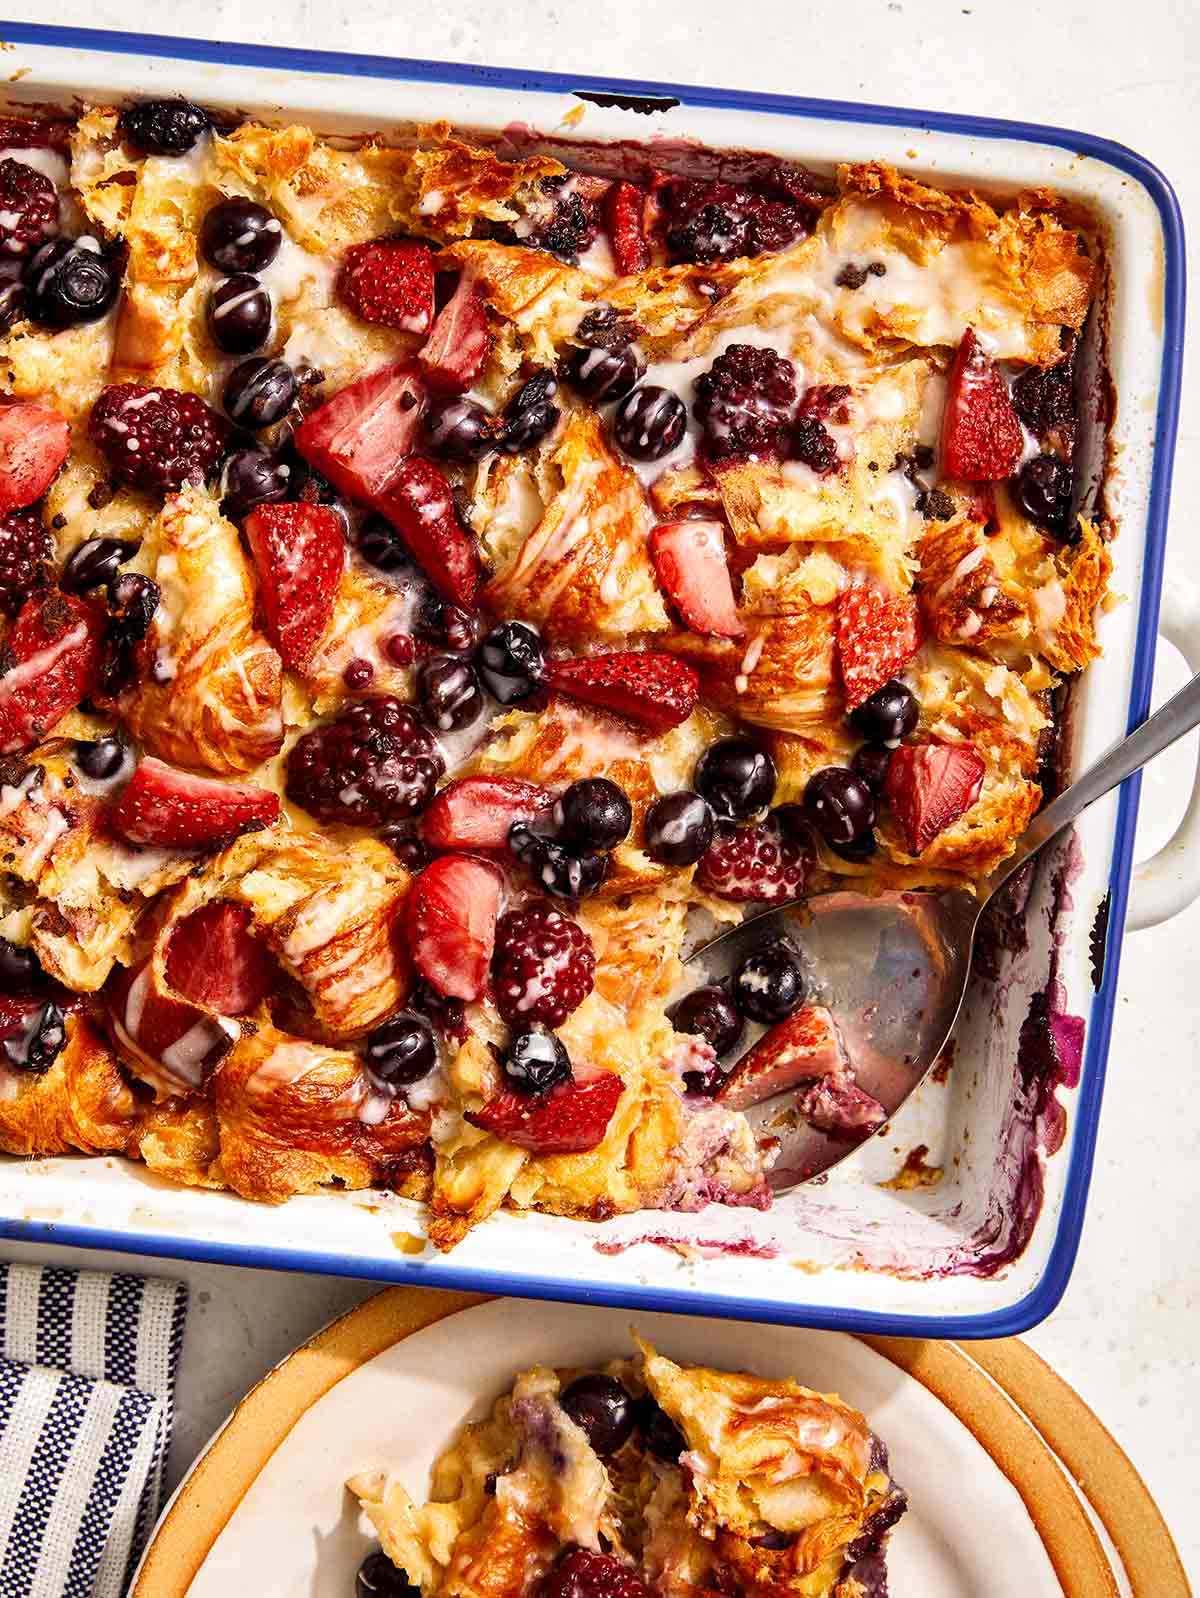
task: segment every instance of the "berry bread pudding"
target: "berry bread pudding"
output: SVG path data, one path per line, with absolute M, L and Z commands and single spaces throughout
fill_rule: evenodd
M 1100 249 L 1085 220 L 1042 190 L 995 204 L 866 163 L 821 178 L 764 156 L 719 179 L 631 163 L 620 178 L 569 169 L 550 155 L 472 148 L 438 125 L 411 148 L 326 140 L 306 128 L 224 124 L 180 100 L 0 125 L 0 1145 L 12 1154 L 123 1153 L 167 1180 L 274 1202 L 328 1188 L 382 1188 L 427 1203 L 429 1237 L 444 1250 L 501 1207 L 598 1220 L 638 1209 L 768 1204 L 771 1148 L 752 1133 L 745 1108 L 785 1088 L 813 1127 L 861 1138 L 882 1119 L 786 948 L 755 956 L 727 987 L 689 992 L 681 957 L 746 914 L 843 882 L 872 892 L 983 880 L 1037 810 L 1059 686 L 1097 653 L 1092 620 L 1110 571 L 1100 527 L 1075 512 L 1076 344 L 1098 290 Z M 744 1021 L 770 1028 L 739 1060 Z M 845 1490 L 862 1509 L 861 1447 Z
M 485 1420 L 468 1426 L 433 1466 L 431 1500 L 420 1508 L 385 1470 L 364 1472 L 349 1483 L 380 1537 L 382 1549 L 368 1556 L 358 1574 L 358 1598 L 485 1598 L 691 1598 L 698 1592 L 746 1594 L 746 1598 L 888 1598 L 884 1554 L 890 1530 L 905 1512 L 906 1496 L 890 1476 L 887 1450 L 862 1415 L 834 1396 L 816 1393 L 795 1382 L 676 1364 L 637 1338 L 640 1354 L 596 1370 L 531 1369 L 521 1374 Z

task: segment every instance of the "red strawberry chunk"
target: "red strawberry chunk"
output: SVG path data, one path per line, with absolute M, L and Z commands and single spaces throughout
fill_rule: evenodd
M 529 822 L 547 813 L 553 804 L 553 796 L 536 784 L 503 776 L 483 775 L 459 779 L 440 790 L 425 813 L 422 822 L 422 836 L 431 847 L 442 850 L 501 849 L 506 848 L 510 828 L 515 821 Z
M 820 1077 L 845 1074 L 848 1068 L 840 1039 L 830 1011 L 822 1006 L 806 1006 L 784 1021 L 772 1027 L 737 1062 L 727 1074 L 716 1096 L 731 1109 L 743 1110 Z
M 941 447 L 942 476 L 973 481 L 999 481 L 1011 475 L 1018 465 L 1024 447 L 1022 431 L 1005 378 L 983 349 L 973 328 L 968 328 L 963 336 L 949 375 L 943 420 Z
M 100 667 L 103 620 L 100 613 L 76 596 L 51 591 L 35 594 L 26 601 L 5 642 L 5 652 L 13 661 L 0 677 L 0 754 L 10 754 L 34 745 L 96 686 Z
M 25 401 L 0 405 L 0 515 L 30 504 L 44 493 L 54 479 L 66 458 L 70 447 L 70 426 L 65 416 L 50 406 Z
M 475 1001 L 484 991 L 493 950 L 502 889 L 502 876 L 496 867 L 482 861 L 457 854 L 440 857 L 427 866 L 413 882 L 407 910 L 407 930 L 411 954 L 418 973 L 443 996 Z
M 532 1098 L 506 1090 L 475 1111 L 466 1113 L 466 1120 L 510 1143 L 539 1155 L 582 1153 L 597 1147 L 604 1137 L 623 1091 L 623 1080 L 612 1072 L 599 1072 L 586 1079 L 563 1082 L 544 1095 Z
M 296 444 L 304 458 L 336 487 L 353 499 L 369 502 L 384 491 L 416 441 L 426 394 L 419 370 L 413 362 L 403 361 L 385 367 L 349 385 L 308 417 L 295 434 Z
M 687 627 L 697 633 L 736 639 L 744 636 L 746 629 L 738 614 L 727 562 L 722 523 L 695 519 L 660 524 L 651 534 L 650 549 L 659 581 Z
M 450 483 L 437 467 L 423 458 L 413 457 L 401 463 L 386 491 L 375 498 L 373 504 L 390 520 L 433 585 L 443 597 L 467 610 L 473 610 L 480 579 L 479 563 L 473 541 L 458 520 Z
M 253 915 L 247 906 L 228 900 L 215 900 L 197 909 L 177 923 L 171 933 L 166 952 L 166 977 L 171 989 L 193 1003 L 229 1016 L 243 1015 L 255 1009 L 273 989 L 279 974 L 270 951 L 252 934 Z
M 848 711 L 854 709 L 904 668 L 920 646 L 919 610 L 910 595 L 891 595 L 869 585 L 855 585 L 845 590 L 839 600 L 836 624 L 837 652 Z
M 699 679 L 693 667 L 667 653 L 651 651 L 623 651 L 546 663 L 542 683 L 551 690 L 621 716 L 657 732 L 667 731 L 686 721 L 695 707 L 699 692 Z
M 902 745 L 892 753 L 885 781 L 885 795 L 904 833 L 908 850 L 915 855 L 922 853 L 939 834 L 959 819 L 979 799 L 986 765 L 972 744 L 927 743 Z
M 245 529 L 258 574 L 267 631 L 287 666 L 301 668 L 330 624 L 345 558 L 345 541 L 339 517 L 328 507 L 301 503 L 268 503 L 254 510 L 246 519 Z
M 437 316 L 428 340 L 418 356 L 427 383 L 441 392 L 460 392 L 468 388 L 480 373 L 487 359 L 491 341 L 484 302 L 470 277 L 463 273 L 453 294 Z
M 629 182 L 617 181 L 609 185 L 603 199 L 603 219 L 619 272 L 624 276 L 644 272 L 650 264 L 650 253 L 644 230 L 645 196 L 641 189 Z
M 717 896 L 736 902 L 782 903 L 802 896 L 814 862 L 813 850 L 804 840 L 785 835 L 774 823 L 768 821 L 758 825 L 739 827 L 726 823 L 719 824 L 712 842 L 697 866 L 696 880 L 698 885 Z
M 434 275 L 433 258 L 429 246 L 417 240 L 374 240 L 346 250 L 336 284 L 337 294 L 344 304 L 364 320 L 415 334 L 428 334 L 434 318 Z
M 105 988 L 110 1026 L 119 1048 L 150 1068 L 154 1075 L 164 1071 L 170 1086 L 198 1089 L 208 1073 L 228 1051 L 240 1033 L 236 1022 L 207 1014 L 192 1004 L 166 995 L 155 985 L 152 961 L 148 958 L 137 965 L 116 971 Z
M 278 795 L 255 785 L 225 782 L 184 772 L 153 757 L 143 758 L 110 814 L 110 825 L 116 833 L 130 843 L 189 849 L 230 838 L 252 826 L 271 824 L 279 813 Z

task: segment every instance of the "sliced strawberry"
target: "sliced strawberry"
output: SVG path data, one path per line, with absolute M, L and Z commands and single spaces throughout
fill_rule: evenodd
M 796 1107 L 800 1115 L 814 1128 L 845 1141 L 859 1141 L 880 1128 L 887 1119 L 887 1113 L 882 1105 L 858 1086 L 848 1075 L 831 1075 L 812 1083 L 797 1096 Z
M 920 644 L 919 610 L 910 595 L 891 595 L 869 585 L 855 585 L 845 590 L 839 599 L 836 623 L 837 651 L 848 711 L 855 708 L 902 670 L 915 654 Z
M 466 1000 L 476 1000 L 484 990 L 492 956 L 503 880 L 496 866 L 457 854 L 440 857 L 427 866 L 412 883 L 407 912 L 407 930 L 413 961 L 420 975 L 444 996 Z
M 465 1117 L 472 1124 L 492 1133 L 501 1139 L 539 1155 L 578 1153 L 594 1149 L 603 1139 L 623 1091 L 623 1080 L 614 1073 L 600 1072 L 586 1079 L 563 1082 L 546 1094 L 534 1098 L 505 1091 Z
M 788 1019 L 772 1027 L 737 1062 L 725 1077 L 715 1096 L 732 1109 L 743 1110 L 820 1077 L 843 1075 L 848 1069 L 838 1032 L 828 1008 L 807 1005 Z
M 556 692 L 619 715 L 655 731 L 667 731 L 687 720 L 696 705 L 700 683 L 695 669 L 670 654 L 651 651 L 622 651 L 546 663 L 542 681 L 546 687 Z
M 414 362 L 403 361 L 369 374 L 346 387 L 307 418 L 294 436 L 302 456 L 336 487 L 353 499 L 369 502 L 384 490 L 416 441 L 425 399 L 425 386 Z
M 275 986 L 279 974 L 271 953 L 252 933 L 253 917 L 248 907 L 229 900 L 213 900 L 181 920 L 171 932 L 166 954 L 166 976 L 170 987 L 189 1001 L 228 1016 L 243 1015 L 255 1009 Z
M 77 597 L 52 590 L 33 595 L 25 603 L 5 642 L 5 654 L 13 661 L 0 677 L 0 754 L 10 754 L 31 746 L 96 687 L 100 667 L 103 620 L 99 612 Z
M 960 818 L 979 798 L 986 764 L 972 744 L 903 744 L 891 755 L 884 786 L 886 797 L 903 830 L 909 852 L 919 855 L 940 833 Z
M 553 805 L 553 796 L 536 784 L 499 775 L 481 775 L 455 780 L 439 791 L 422 818 L 422 833 L 425 841 L 434 848 L 443 850 L 502 849 L 506 847 L 511 826 L 516 821 L 529 822 L 546 813 Z
M 228 1053 L 240 1030 L 235 1022 L 215 1017 L 182 1000 L 176 1000 L 161 992 L 155 983 L 150 958 L 114 972 L 105 989 L 111 1030 L 118 1045 L 157 1075 L 161 1069 L 170 1080 L 169 1085 L 198 1089 L 209 1071 Z
M 468 388 L 480 373 L 486 361 L 491 341 L 484 303 L 471 278 L 463 272 L 453 295 L 437 316 L 428 340 L 418 356 L 427 383 L 440 392 L 460 392 Z
M 277 794 L 252 784 L 230 783 L 189 774 L 153 757 L 144 757 L 109 815 L 110 826 L 118 835 L 135 844 L 191 849 L 229 838 L 250 827 L 271 824 L 280 812 Z
M 286 666 L 301 667 L 330 624 L 345 557 L 345 542 L 340 518 L 326 506 L 297 503 L 267 503 L 254 510 L 245 520 L 245 530 L 258 573 L 267 631 Z
M 415 239 L 375 240 L 353 246 L 345 252 L 335 288 L 341 301 L 365 321 L 417 334 L 428 334 L 433 321 L 435 291 L 433 257 L 429 246 Z
M 723 528 L 720 522 L 695 519 L 663 523 L 652 530 L 650 548 L 658 579 L 688 628 L 698 633 L 735 639 L 743 637 L 746 629 L 738 614 L 726 558 Z
M 968 327 L 961 341 L 948 380 L 941 439 L 941 469 L 944 477 L 978 481 L 999 481 L 1011 475 L 1019 463 L 1023 448 L 1023 434 L 1006 381 L 997 366 L 985 353 L 973 328 Z
M 401 463 L 386 492 L 375 497 L 373 503 L 393 524 L 431 582 L 442 596 L 465 609 L 473 610 L 481 574 L 474 543 L 457 518 L 450 482 L 438 468 L 423 458 L 413 457 Z
M 696 883 L 717 896 L 737 902 L 781 903 L 801 897 L 814 863 L 813 849 L 806 841 L 783 832 L 775 823 L 768 821 L 758 825 L 738 827 L 721 821 L 718 825 L 712 842 L 697 866 Z
M 624 276 L 644 272 L 650 264 L 650 253 L 644 230 L 645 196 L 641 189 L 629 182 L 615 181 L 609 185 L 603 200 L 603 219 L 619 272 Z
M 64 415 L 49 406 L 25 401 L 0 405 L 0 515 L 30 504 L 45 492 L 66 459 L 70 446 L 70 426 Z

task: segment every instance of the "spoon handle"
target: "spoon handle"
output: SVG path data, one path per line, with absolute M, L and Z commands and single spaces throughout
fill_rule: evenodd
M 993 891 L 1046 843 L 1096 801 L 1200 723 L 1200 673 L 1136 729 L 1111 747 L 1083 774 L 1034 818 L 1015 853 L 988 886 Z

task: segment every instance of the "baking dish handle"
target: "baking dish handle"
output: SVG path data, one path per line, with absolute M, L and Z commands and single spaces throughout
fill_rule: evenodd
M 1200 754 L 1198 750 L 1196 772 L 1185 812 L 1170 840 L 1152 856 L 1134 867 L 1126 924 L 1128 930 L 1138 930 L 1160 924 L 1186 908 L 1200 896 Z M 1181 652 L 1192 674 L 1200 673 L 1200 590 L 1191 582 L 1174 577 L 1163 597 L 1158 631 Z

